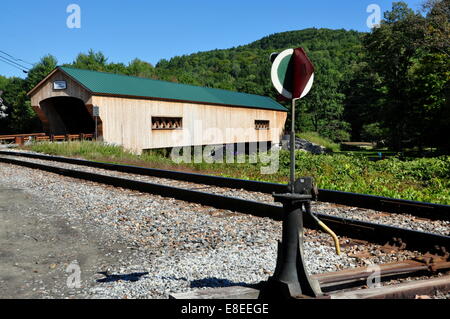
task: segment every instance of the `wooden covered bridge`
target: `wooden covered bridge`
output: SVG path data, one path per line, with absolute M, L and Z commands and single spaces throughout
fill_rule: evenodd
M 29 92 L 32 106 L 42 122 L 45 132 L 50 135 L 65 136 L 72 134 L 93 134 L 96 130 L 100 138 L 107 143 L 118 144 L 137 153 L 147 149 L 168 148 L 179 146 L 214 145 L 262 142 L 279 143 L 283 132 L 287 115 L 287 109 L 270 98 L 256 95 L 129 76 L 63 67 L 58 67 Z M 94 117 L 94 106 L 98 108 L 99 114 L 96 128 Z

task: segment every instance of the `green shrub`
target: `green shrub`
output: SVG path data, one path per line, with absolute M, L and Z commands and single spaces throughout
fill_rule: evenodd
M 313 155 L 299 150 L 296 154 L 296 176 L 313 176 L 319 188 L 367 194 L 450 205 L 450 156 L 401 160 L 397 157 L 390 158 L 375 162 L 364 156 L 348 154 L 337 154 Z M 262 175 L 260 169 L 264 165 L 259 162 L 255 164 L 249 163 L 247 156 L 245 163 L 195 163 L 175 164 L 165 153 L 155 152 L 144 153 L 140 156 L 130 153 L 121 147 L 86 141 L 84 142 L 54 143 L 39 143 L 25 146 L 26 149 L 48 154 L 77 157 L 81 157 L 89 160 L 136 165 L 148 167 L 194 171 L 209 174 L 246 179 L 283 183 L 288 183 L 290 157 L 288 151 L 280 151 L 279 164 L 279 170 L 273 175 Z

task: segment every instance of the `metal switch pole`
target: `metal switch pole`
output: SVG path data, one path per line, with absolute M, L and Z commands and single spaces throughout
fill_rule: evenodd
M 260 298 L 294 298 L 303 295 L 314 297 L 322 295 L 318 282 L 309 276 L 303 258 L 304 254 L 303 247 L 303 212 L 310 213 L 310 202 L 313 198 L 313 177 L 300 178 L 296 182 L 295 175 L 295 105 L 297 100 L 305 96 L 311 88 L 314 80 L 314 67 L 302 48 L 288 49 L 280 53 L 271 55 L 272 67 L 271 75 L 273 83 L 278 92 L 286 98 L 291 99 L 292 104 L 291 111 L 292 116 L 290 138 L 290 182 L 285 194 L 273 194 L 275 201 L 283 203 L 283 220 L 282 241 L 278 243 L 277 265 L 273 276 L 263 284 L 260 294 Z M 289 88 L 284 85 L 286 77 L 291 77 L 292 82 Z M 292 62 L 291 67 L 285 67 L 289 58 Z
M 306 212 L 313 197 L 313 177 L 304 177 L 295 181 L 295 104 L 297 99 L 292 99 L 292 115 L 290 141 L 290 184 L 288 188 L 288 192 L 283 194 L 273 194 L 275 201 L 282 203 L 284 208 L 282 230 L 282 241 L 278 243 L 277 265 L 274 274 L 265 284 L 261 290 L 260 298 L 294 298 L 302 295 L 306 296 L 315 297 L 322 295 L 319 283 L 309 276 L 304 260 L 303 219 L 304 207 Z
M 296 100 L 298 99 L 292 99 L 292 105 L 291 112 L 292 116 L 291 121 L 290 145 L 290 185 L 292 186 L 292 190 L 291 192 L 293 195 L 294 191 L 294 187 L 293 186 L 295 182 L 295 148 L 296 144 L 295 141 L 295 108 Z
M 301 177 L 291 187 L 290 192 L 282 194 L 273 194 L 275 201 L 282 203 L 284 209 L 283 218 L 282 241 L 278 243 L 277 265 L 273 276 L 265 283 L 261 290 L 260 298 L 268 298 L 273 299 L 302 297 L 300 296 L 319 297 L 322 293 L 319 283 L 309 275 L 304 260 L 303 215 L 308 209 L 312 197 L 313 181 L 312 177 Z

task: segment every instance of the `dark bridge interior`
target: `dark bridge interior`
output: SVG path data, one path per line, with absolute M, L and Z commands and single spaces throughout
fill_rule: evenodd
M 57 135 L 62 134 L 69 134 L 92 133 L 95 131 L 95 123 L 92 117 L 89 113 L 83 101 L 77 98 L 69 97 L 54 97 L 45 100 L 40 103 L 40 105 L 48 120 L 49 128 L 49 133 Z

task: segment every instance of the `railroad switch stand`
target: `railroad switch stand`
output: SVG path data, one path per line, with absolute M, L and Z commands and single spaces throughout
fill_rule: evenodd
M 282 241 L 278 243 L 278 251 L 276 268 L 273 276 L 269 278 L 267 282 L 262 283 L 262 287 L 259 298 L 282 299 L 307 297 L 318 297 L 323 295 L 318 281 L 312 278 L 309 274 L 305 266 L 304 258 L 303 221 L 303 214 L 307 213 L 311 214 L 311 202 L 317 195 L 317 191 L 314 185 L 314 181 L 312 177 L 303 177 L 294 182 L 294 186 L 290 185 L 287 193 L 279 194 L 273 194 L 275 201 L 282 203 L 284 208 L 282 226 Z

